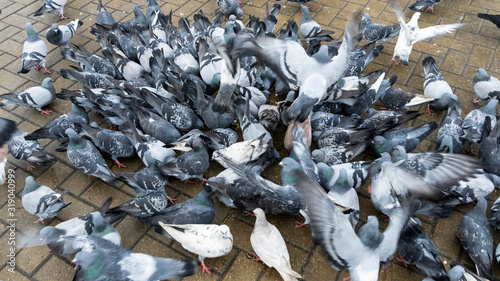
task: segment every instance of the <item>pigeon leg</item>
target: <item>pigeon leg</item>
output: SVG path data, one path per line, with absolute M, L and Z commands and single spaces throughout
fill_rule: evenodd
M 48 115 L 53 111 L 49 110 L 41 110 L 41 114 L 45 114 Z
M 204 184 L 208 182 L 208 179 L 204 178 L 203 177 L 202 184 Z
M 402 262 L 405 266 L 406 267 L 407 267 L 407 263 L 403 257 L 402 257 L 400 253 L 399 252 L 399 257 L 396 258 L 396 260 Z
M 474 99 L 473 98 L 472 103 L 477 105 L 481 105 L 480 101 L 476 99 Z
M 379 107 L 379 110 L 387 110 L 390 108 L 385 107 L 381 106 L 383 107 Z
M 308 225 L 304 222 L 296 221 L 296 228 L 307 227 L 309 227 L 309 225 Z
M 474 155 L 476 155 L 476 153 L 472 147 L 471 145 L 470 147 L 465 149 L 467 153 Z
M 43 220 L 42 219 L 39 219 L 33 223 L 40 223 L 44 224 Z
M 119 168 L 126 168 L 126 166 L 118 161 L 117 159 L 114 163 L 118 165 Z
M 349 277 L 343 278 L 343 281 L 346 281 L 351 279 L 350 275 Z
M 384 220 L 385 221 L 390 221 L 390 217 L 384 214 L 381 215 L 381 216 Z
M 432 11 L 430 12 L 434 13 L 434 10 L 432 6 L 428 6 L 430 7 L 427 7 L 427 11 Z
M 171 202 L 173 205 L 174 203 L 177 199 L 167 196 L 167 200 Z
M 246 215 L 244 216 L 254 216 L 255 218 L 255 214 L 252 212 L 248 212 L 244 214 Z
M 255 258 L 252 259 L 252 261 L 258 261 L 263 262 L 260 258 L 255 252 L 254 254 Z
M 210 268 L 205 265 L 204 261 L 202 261 L 201 264 L 203 269 L 202 270 L 202 274 L 206 272 L 209 274 L 207 275 L 211 275 Z
M 29 171 L 33 170 L 35 166 L 30 164 L 29 162 L 25 162 L 27 163 L 27 170 Z
M 34 69 L 38 70 L 42 68 L 41 66 L 37 65 L 33 67 Z
M 44 67 L 44 71 L 43 69 L 45 75 L 46 74 L 50 74 L 51 73 L 49 69 L 48 71 L 48 69 Z
M 184 182 L 184 183 L 193 184 L 193 183 L 190 179 L 186 179 Z
M 396 60 L 395 57 L 391 57 L 393 58 L 390 60 L 390 63 L 391 65 L 396 64 Z
M 370 194 L 371 194 L 372 190 L 372 188 L 371 184 L 369 185 L 368 185 L 367 189 Z
M 238 1 L 239 5 L 241 5 L 245 3 L 241 1 Z
M 430 108 L 429 104 L 426 111 L 428 114 L 432 114 L 433 112 Z
M 63 13 L 60 13 L 59 15 L 61 20 L 66 19 L 68 18 L 64 16 Z

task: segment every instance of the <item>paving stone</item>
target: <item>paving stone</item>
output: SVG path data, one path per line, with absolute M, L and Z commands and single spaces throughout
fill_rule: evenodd
M 304 271 L 302 277 L 306 280 L 321 280 L 327 277 L 332 280 L 337 274 L 337 271 L 331 267 L 324 255 L 325 255 L 324 251 L 318 247 L 316 247 L 308 263 L 304 267 Z
M 246 256 L 243 252 L 240 252 L 223 280 L 233 280 L 244 281 L 257 280 L 257 278 L 265 268 L 264 263 L 252 261 L 251 257 Z M 241 274 L 242 271 L 245 274 Z
M 74 275 L 74 267 L 68 264 L 58 257 L 53 255 L 46 263 L 43 267 L 39 269 L 33 277 L 37 280 L 70 280 Z
M 51 255 L 50 250 L 45 246 L 38 246 L 36 247 L 31 247 L 22 249 L 16 256 L 16 265 L 21 269 L 31 275 L 35 269 L 40 265 L 38 264 L 45 262 Z

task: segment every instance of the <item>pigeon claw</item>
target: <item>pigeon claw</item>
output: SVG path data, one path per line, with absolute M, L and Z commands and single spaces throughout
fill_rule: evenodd
M 252 261 L 258 261 L 263 262 L 259 256 L 255 253 L 254 254 L 254 259 L 253 257 Z
M 31 163 L 27 162 L 27 169 L 28 171 L 32 171 L 33 170 L 35 166 L 30 164 Z
M 114 163 L 118 165 L 119 168 L 126 168 L 126 166 L 118 161 L 117 159 Z
M 42 66 L 37 65 L 33 67 L 34 69 L 38 70 L 42 68 Z
M 433 112 L 433 110 L 431 110 L 429 104 L 426 111 L 428 114 L 432 114 Z
M 351 279 L 350 275 L 349 277 L 347 277 L 343 278 L 343 281 L 346 281 Z
M 174 203 L 177 199 L 167 196 L 167 200 L 173 204 L 174 204 Z
M 396 258 L 397 261 L 402 262 L 405 266 L 406 267 L 407 267 L 407 263 L 403 257 L 402 257 L 400 253 L 399 252 L 399 257 Z
M 481 105 L 480 101 L 476 99 L 474 99 L 473 98 L 472 103 L 477 105 Z
M 40 223 L 44 224 L 43 220 L 41 219 L 39 219 L 33 223 L 37 224 L 35 223 Z
M 432 6 L 427 7 L 427 10 L 425 11 L 432 11 L 430 12 L 434 13 L 434 10 Z
M 208 182 L 208 179 L 204 178 L 203 179 L 201 184 L 204 184 Z
M 49 110 L 41 110 L 41 114 L 45 114 L 48 115 L 53 111 Z
M 60 13 L 59 15 L 61 20 L 66 19 L 68 18 L 64 16 L 63 13 Z
M 309 225 L 308 225 L 304 222 L 296 221 L 296 228 L 309 227 Z
M 190 179 L 186 179 L 184 182 L 184 183 L 193 184 L 193 183 Z
M 202 268 L 202 274 L 206 272 L 208 275 L 212 275 L 211 274 L 210 268 L 205 265 L 204 260 L 201 264 Z
M 238 1 L 239 5 L 241 5 L 245 3 L 241 1 Z
M 50 74 L 51 73 L 49 69 L 48 71 L 48 69 L 44 67 L 43 73 L 44 72 L 46 74 Z
M 243 215 L 248 216 L 254 216 L 255 218 L 255 214 L 252 212 L 248 212 Z
M 384 214 L 381 215 L 381 216 L 384 220 L 385 221 L 390 221 L 390 217 Z

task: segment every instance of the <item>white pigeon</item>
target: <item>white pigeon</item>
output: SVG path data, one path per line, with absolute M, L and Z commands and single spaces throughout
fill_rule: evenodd
M 250 237 L 251 245 L 259 259 L 269 267 L 274 267 L 285 281 L 297 280 L 297 278 L 302 278 L 301 275 L 291 269 L 290 261 L 290 257 L 284 240 L 277 228 L 266 220 L 265 214 L 263 210 L 258 208 L 253 211 L 256 217 L 256 220 L 254 228 Z
M 212 258 L 224 256 L 230 252 L 233 247 L 233 237 L 228 226 L 226 225 L 204 224 L 185 224 L 183 225 L 167 224 L 159 222 L 160 226 L 174 239 L 181 244 L 183 248 L 195 254 L 199 255 L 199 259 L 203 268 L 202 274 L 206 271 L 210 275 L 210 269 L 205 265 L 204 260 L 206 258 Z
M 413 45 L 418 42 L 435 37 L 454 32 L 457 29 L 464 25 L 462 23 L 431 26 L 426 28 L 420 29 L 418 26 L 418 20 L 421 14 L 420 12 L 414 13 L 410 21 L 406 24 L 404 15 L 402 11 L 395 1 L 391 1 L 390 4 L 397 17 L 401 27 L 400 33 L 394 50 L 394 54 L 391 63 L 396 62 L 395 57 L 397 56 L 402 64 L 408 65 L 409 58 Z

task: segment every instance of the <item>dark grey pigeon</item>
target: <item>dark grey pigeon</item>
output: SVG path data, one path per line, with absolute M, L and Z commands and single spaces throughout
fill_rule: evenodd
M 31 175 L 26 178 L 26 183 L 22 195 L 22 204 L 25 210 L 32 214 L 37 215 L 39 218 L 35 223 L 39 222 L 44 223 L 43 220 L 47 218 L 51 218 L 56 217 L 59 211 L 71 204 L 71 202 L 64 202 L 62 198 L 63 194 L 67 192 L 59 193 L 54 192 L 52 189 L 46 186 L 38 184 Z
M 53 23 L 51 27 L 46 32 L 46 38 L 49 43 L 62 47 L 63 46 L 68 46 L 71 39 L 75 34 L 76 30 L 84 23 L 77 19 L 67 24 L 58 26 L 56 23 Z
M 106 7 L 103 5 L 102 0 L 100 0 L 98 1 L 97 12 L 96 23 L 102 25 L 108 25 L 110 26 L 114 24 L 116 22 L 115 21 L 112 15 L 109 11 L 107 11 Z
M 490 223 L 495 227 L 498 229 L 500 229 L 500 197 L 498 197 L 493 204 L 491 208 L 491 212 L 493 216 L 490 220 Z
M 439 146 L 438 149 L 439 152 L 457 153 L 460 152 L 463 146 L 463 142 L 462 137 L 463 133 L 461 113 L 462 111 L 461 104 L 457 101 L 453 101 L 449 108 L 448 107 L 448 112 L 446 117 L 438 131 L 437 140 Z
M 450 281 L 490 281 L 489 279 L 483 278 L 471 272 L 456 262 L 452 262 L 450 266 L 451 266 L 451 268 L 448 272 L 448 274 Z
M 141 170 L 137 172 L 116 172 L 117 179 L 125 183 L 134 190 L 164 190 L 165 186 L 168 182 L 168 177 L 162 174 L 160 170 L 157 167 L 157 161 L 148 154 L 144 156 L 147 160 L 147 166 Z M 173 203 L 173 199 L 167 196 L 167 199 Z
M 307 213 L 310 218 L 313 241 L 321 246 L 326 252 L 328 260 L 336 270 L 349 270 L 352 281 L 371 281 L 378 280 L 380 261 L 385 262 L 390 260 L 396 249 L 400 233 L 408 218 L 408 209 L 396 208 L 390 213 L 391 219 L 384 233 L 379 232 L 378 220 L 372 216 L 368 217 L 368 222 L 359 229 L 356 234 L 348 219 L 332 202 L 318 183 L 312 180 L 300 170 L 296 170 L 297 183 L 296 187 L 308 208 Z
M 371 43 L 356 49 L 350 57 L 347 69 L 344 74 L 344 76 L 357 76 L 361 74 L 371 61 L 375 59 L 383 49 L 383 45 L 374 46 L 377 44 L 375 43 Z
M 470 143 L 477 143 L 481 141 L 486 116 L 490 116 L 490 127 L 494 127 L 497 122 L 496 113 L 496 108 L 499 102 L 499 99 L 493 99 L 488 102 L 488 104 L 481 108 L 475 109 L 468 113 L 463 122 L 462 126 L 464 133 L 462 136 L 462 138 Z
M 491 22 L 497 26 L 499 29 L 500 27 L 500 15 L 487 14 L 483 13 L 478 13 L 478 15 L 477 15 L 479 18 L 487 20 Z
M 148 112 L 138 108 L 137 112 L 139 119 L 139 123 L 144 132 L 145 133 L 163 142 L 164 144 L 169 145 L 175 141 L 181 136 L 179 131 L 169 122 L 160 116 L 152 112 Z
M 425 272 L 430 279 L 434 280 L 449 280 L 448 276 L 437 250 L 433 242 L 430 237 L 426 235 L 422 224 L 418 218 L 410 218 L 406 225 L 403 229 L 398 244 L 398 250 L 405 264 L 415 264 L 417 267 Z
M 417 146 L 421 142 L 429 136 L 438 126 L 436 122 L 432 122 L 425 124 L 418 127 L 410 127 L 402 129 L 391 131 L 385 133 L 381 136 L 376 136 L 373 140 L 373 146 L 375 154 L 379 155 L 384 152 L 392 153 L 394 147 L 400 145 L 404 146 L 405 150 L 409 152 L 413 151 Z
M 47 110 L 42 110 L 42 107 L 47 106 L 55 100 L 55 89 L 53 86 L 54 79 L 50 78 L 45 78 L 40 86 L 32 87 L 22 91 L 14 93 L 9 93 L 1 95 L 0 98 L 6 100 L 2 102 L 1 101 L 0 106 L 17 105 L 32 107 L 38 110 L 43 114 L 48 114 L 53 111 Z
M 422 8 L 426 8 L 426 11 L 432 11 L 430 12 L 434 13 L 434 8 L 433 10 L 434 5 L 435 5 L 441 2 L 443 0 L 417 0 L 417 1 L 408 7 L 408 9 L 415 11 L 418 11 L 422 9 Z
M 479 99 L 483 100 L 491 98 L 496 97 L 500 94 L 500 81 L 495 77 L 491 76 L 482 68 L 478 68 L 475 75 L 473 79 L 473 87 L 475 92 L 479 98 Z M 480 103 L 476 100 L 473 100 L 474 103 Z
M 34 166 L 30 165 L 30 162 L 38 164 L 42 166 L 49 166 L 55 163 L 57 160 L 53 157 L 45 152 L 43 148 L 39 142 L 35 140 L 26 140 L 24 137 L 29 134 L 18 129 L 12 135 L 12 137 L 8 143 L 8 147 L 9 153 L 17 159 L 27 161 L 27 170 L 30 171 Z
M 94 145 L 89 141 L 80 137 L 73 129 L 69 128 L 65 132 L 69 139 L 67 150 L 67 154 L 70 161 L 77 169 L 90 176 L 95 176 L 112 185 L 116 186 L 118 182 L 115 178 L 115 176 L 109 168 L 102 156 Z
M 94 54 L 86 50 L 82 45 L 78 45 L 78 48 L 81 54 L 76 51 L 76 49 L 70 46 L 62 50 L 61 51 L 62 56 L 78 64 L 80 69 L 92 71 L 122 80 L 124 79 L 121 74 L 113 63 L 107 59 Z M 81 83 L 88 84 L 83 80 L 78 80 L 78 75 L 84 75 L 81 73 L 75 74 L 74 71 L 71 79 L 75 79 Z M 66 69 L 65 71 L 68 77 L 69 77 Z M 89 73 L 87 77 L 92 77 Z M 103 83 L 109 84 L 108 81 Z
M 380 100 L 386 108 L 393 110 L 398 110 L 403 109 L 407 110 L 408 108 L 429 102 L 431 102 L 435 99 L 430 97 L 409 92 L 403 90 L 398 88 L 391 87 L 386 91 L 384 92 L 380 98 Z
M 77 81 L 90 88 L 108 88 L 116 86 L 111 82 L 112 76 L 108 75 L 108 73 L 103 74 L 95 72 L 90 69 L 90 70 L 77 69 L 76 71 L 68 69 L 61 69 L 60 71 L 61 77 L 72 80 Z
M 313 160 L 317 163 L 323 162 L 328 165 L 333 165 L 346 163 L 351 161 L 355 157 L 364 151 L 367 147 L 367 143 L 361 142 L 356 144 L 341 146 L 328 146 L 313 150 L 311 154 L 313 158 Z
M 127 214 L 133 217 L 147 217 L 154 216 L 165 209 L 168 204 L 167 196 L 164 188 L 159 189 L 155 190 L 148 190 L 140 188 L 133 188 L 136 195 L 134 199 L 128 201 L 116 207 L 110 209 L 106 212 L 106 216 L 109 221 L 113 222 L 117 221 L 122 218 Z
M 80 130 L 81 135 L 90 138 L 96 147 L 103 152 L 110 154 L 114 163 L 118 165 L 118 167 L 126 167 L 118 161 L 118 157 L 123 157 L 127 158 L 135 155 L 135 150 L 129 136 L 124 133 L 120 131 L 105 129 L 99 127 L 97 123 L 93 122 L 92 121 L 91 126 L 89 126 L 83 123 L 78 123 L 74 125 Z
M 28 37 L 23 46 L 22 59 L 22 68 L 16 73 L 27 73 L 32 69 L 30 68 L 40 69 L 43 67 L 45 73 L 51 73 L 45 66 L 46 58 L 48 52 L 46 43 L 43 40 L 42 41 L 34 30 L 30 22 L 26 22 L 26 29 Z
M 214 203 L 212 197 L 212 192 L 204 189 L 196 196 L 183 202 L 171 206 L 159 212 L 152 216 L 144 217 L 140 217 L 141 221 L 155 227 L 155 231 L 164 235 L 168 233 L 159 225 L 159 221 L 166 224 L 211 224 L 215 216 Z
M 186 152 L 181 155 L 174 160 L 164 165 L 158 167 L 164 175 L 176 177 L 184 181 L 188 181 L 192 178 L 197 178 L 204 181 L 203 175 L 209 167 L 209 157 L 205 143 L 201 138 L 194 138 L 189 141 L 187 145 L 193 149 Z
M 483 137 L 480 145 L 479 154 L 479 159 L 483 169 L 487 172 L 495 175 L 500 177 L 500 122 L 497 122 L 495 126 L 491 129 L 489 120 L 491 119 L 488 115 L 485 119 L 485 125 L 483 133 Z
M 180 260 L 169 258 L 164 258 L 154 257 L 146 254 L 130 252 L 124 248 L 99 237 L 89 236 L 82 238 L 75 238 L 83 240 L 86 245 L 82 251 L 76 254 L 73 261 L 76 265 L 74 281 L 84 281 L 114 280 L 131 281 L 154 280 L 160 280 L 174 278 L 179 278 L 195 274 L 197 270 L 197 263 L 193 260 Z
M 129 125 L 130 129 L 132 132 L 133 137 L 130 139 L 134 146 L 137 154 L 146 166 L 151 166 L 151 159 L 154 159 L 154 163 L 160 165 L 165 164 L 175 159 L 176 155 L 175 151 L 170 148 L 166 148 L 164 143 L 157 139 L 151 136 L 147 135 L 140 135 L 137 129 L 133 125 Z
M 435 100 L 429 103 L 427 111 L 428 113 L 432 112 L 431 109 L 438 110 L 443 110 L 448 108 L 452 100 L 458 101 L 457 96 L 453 92 L 451 88 L 437 68 L 435 60 L 430 56 L 423 59 L 423 66 L 425 74 L 424 89 L 424 95 Z
M 60 19 L 65 19 L 67 18 L 63 15 L 64 11 L 64 7 L 67 1 L 68 0 L 44 0 L 41 8 L 34 13 L 34 16 L 39 16 L 46 13 L 52 13 L 60 15 Z
M 364 40 L 370 42 L 382 43 L 391 39 L 398 35 L 401 28 L 400 24 L 395 24 L 391 26 L 378 23 L 372 22 L 369 14 L 365 12 L 362 14 L 362 18 L 359 25 L 359 30 L 362 34 Z
M 466 250 L 473 261 L 474 261 L 478 275 L 493 280 L 493 266 L 492 262 L 493 256 L 493 239 L 491 227 L 486 217 L 487 201 L 483 198 L 479 198 L 476 206 L 470 211 L 464 215 L 460 221 L 457 231 L 457 235 L 460 240 L 462 247 Z

